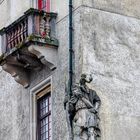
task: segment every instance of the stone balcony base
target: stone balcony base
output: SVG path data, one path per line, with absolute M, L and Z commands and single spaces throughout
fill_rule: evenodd
M 49 70 L 53 70 L 55 69 L 57 64 L 56 65 L 57 55 L 57 48 L 49 45 L 50 46 L 45 45 L 47 46 L 30 45 L 29 47 L 25 47 L 19 50 L 14 51 L 14 52 L 9 55 L 4 59 L 1 61 L 1 65 L 3 69 L 4 70 L 9 73 L 10 73 L 13 78 L 14 76 L 15 81 L 22 85 L 26 88 L 30 85 L 30 72 L 35 71 L 39 71 L 43 69 L 44 65 L 45 65 L 51 69 Z

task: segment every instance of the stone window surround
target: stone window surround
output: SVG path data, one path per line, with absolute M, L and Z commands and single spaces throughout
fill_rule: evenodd
M 36 115 L 37 111 L 37 99 L 36 97 L 38 93 L 39 92 L 43 89 L 48 85 L 50 85 L 48 84 L 52 85 L 52 77 L 51 76 L 49 77 L 34 87 L 30 90 L 30 140 L 37 140 L 36 133 L 37 135 L 37 113 Z M 52 97 L 51 99 L 51 107 L 52 105 Z M 51 95 L 52 93 L 52 86 L 51 87 Z M 53 129 L 51 132 L 52 133 Z M 52 134 L 50 135 L 52 136 Z M 52 137 L 50 138 L 52 139 Z

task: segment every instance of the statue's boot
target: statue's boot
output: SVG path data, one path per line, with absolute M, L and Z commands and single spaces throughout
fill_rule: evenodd
M 72 140 L 89 140 L 87 133 L 88 132 L 83 131 L 81 135 L 81 132 L 79 132 L 79 135 L 74 135 L 74 139 Z
M 87 132 L 88 131 L 83 131 L 81 136 L 80 139 L 81 140 L 89 140 L 89 138 Z
M 94 132 L 94 128 L 89 128 L 88 131 L 89 139 L 87 140 L 96 140 L 96 138 Z

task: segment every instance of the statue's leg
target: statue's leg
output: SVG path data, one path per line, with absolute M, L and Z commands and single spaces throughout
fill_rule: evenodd
M 96 137 L 94 132 L 94 128 L 92 127 L 91 126 L 88 130 L 88 135 L 89 139 L 87 140 L 96 140 Z
M 89 140 L 88 135 L 87 129 L 86 131 L 85 129 L 82 133 L 80 138 L 82 138 L 79 140 Z
M 89 131 L 85 130 L 79 126 L 75 125 L 74 127 L 73 136 L 73 140 L 89 140 L 88 137 L 88 132 Z
M 80 136 L 81 130 L 80 126 L 74 125 L 73 130 L 73 140 L 80 140 Z

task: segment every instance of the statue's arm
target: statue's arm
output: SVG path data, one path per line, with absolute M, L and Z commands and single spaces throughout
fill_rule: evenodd
M 100 104 L 100 102 L 96 102 L 94 107 L 89 109 L 89 111 L 95 114 L 99 112 Z
M 95 107 L 95 111 L 96 109 L 97 113 L 100 107 L 101 103 L 99 102 L 100 101 L 96 102 Z
M 95 105 L 95 109 L 98 113 L 98 111 L 101 105 L 101 101 L 98 95 L 96 93 L 95 102 L 96 100 Z
M 86 80 L 87 83 L 90 83 L 93 79 L 91 75 L 90 74 L 89 80 Z
M 101 105 L 101 101 L 98 95 L 96 93 L 96 96 L 94 98 L 94 103 L 95 101 L 94 107 L 89 110 L 93 113 L 98 113 L 99 111 L 99 109 Z
M 64 105 L 64 109 L 66 110 L 66 106 L 69 100 L 69 99 L 68 95 L 65 95 L 64 102 L 63 101 Z

